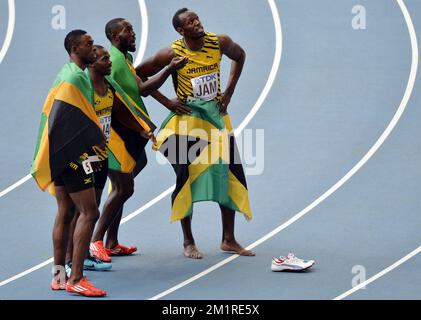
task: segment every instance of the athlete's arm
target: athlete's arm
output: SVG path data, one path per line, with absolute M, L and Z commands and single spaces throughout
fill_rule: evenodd
M 229 79 L 227 85 L 226 89 L 221 99 L 221 112 L 226 113 L 227 108 L 229 104 L 242 71 L 245 62 L 246 54 L 242 47 L 233 41 L 228 35 L 223 34 L 218 36 L 219 37 L 221 52 L 225 55 L 232 60 Z
M 137 74 L 143 81 L 147 81 L 149 77 L 155 75 L 168 65 L 169 65 L 172 59 L 176 56 L 171 48 L 167 47 L 159 51 L 153 56 L 147 59 L 139 65 L 136 69 Z M 170 110 L 179 114 L 192 112 L 189 108 L 176 99 L 169 99 L 159 91 L 157 90 L 150 94 L 153 98 Z
M 172 59 L 176 57 L 176 56 L 171 48 L 167 47 L 160 50 L 153 56 L 149 58 L 144 61 L 136 68 L 136 72 L 139 77 L 149 77 L 155 75 L 168 65 L 169 65 Z
M 177 70 L 182 68 L 186 65 L 188 61 L 188 57 L 174 57 L 170 62 L 163 71 L 147 80 L 143 82 L 140 77 L 137 78 L 140 92 L 142 96 L 146 97 L 156 90 L 162 86 L 162 85 L 171 74 Z

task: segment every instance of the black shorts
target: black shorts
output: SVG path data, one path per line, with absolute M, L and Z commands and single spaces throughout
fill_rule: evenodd
M 102 162 L 101 160 L 102 169 L 99 171 L 94 173 L 94 185 L 95 189 L 104 189 L 106 182 L 108 174 L 108 160 L 103 160 Z
M 82 191 L 94 187 L 94 173 L 86 174 L 84 170 L 82 165 L 75 162 L 72 162 L 63 172 L 63 173 L 54 180 L 54 186 L 64 186 L 67 193 L 74 193 Z
M 83 166 L 73 161 L 65 170 L 62 174 L 54 180 L 54 186 L 64 186 L 68 193 L 73 193 L 82 191 L 93 187 L 96 189 L 103 189 L 106 183 L 108 172 L 108 160 L 101 161 L 102 168 L 100 171 L 90 174 L 86 174 L 83 168 Z

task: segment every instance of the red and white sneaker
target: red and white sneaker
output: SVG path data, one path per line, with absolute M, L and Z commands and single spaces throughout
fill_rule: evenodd
M 77 284 L 73 285 L 68 281 L 66 285 L 66 291 L 72 293 L 74 293 L 89 297 L 102 297 L 107 295 L 107 292 L 103 290 L 97 288 L 92 285 L 86 278 L 82 278 Z
M 60 280 L 52 279 L 51 283 L 50 285 L 52 290 L 56 291 L 61 290 L 66 290 L 66 283 L 64 282 L 65 283 L 58 281 Z
M 112 260 L 108 254 L 106 249 L 103 244 L 103 241 L 99 240 L 101 241 L 92 242 L 90 245 L 90 254 L 94 257 L 104 262 L 111 262 Z
M 112 248 L 111 249 L 105 248 L 105 249 L 108 255 L 111 256 L 123 256 L 130 255 L 137 251 L 137 247 L 135 246 L 126 246 L 119 244 Z
M 278 258 L 274 258 L 272 259 L 271 270 L 274 271 L 302 271 L 306 270 L 310 268 L 314 265 L 315 261 L 313 260 L 304 260 L 297 257 L 293 254 L 291 253 L 286 257 L 281 256 Z

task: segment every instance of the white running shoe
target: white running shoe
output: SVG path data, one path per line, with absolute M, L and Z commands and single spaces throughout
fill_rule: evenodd
M 290 253 L 289 253 L 287 257 L 280 256 L 279 258 L 274 258 L 272 259 L 271 270 L 274 271 L 301 271 L 306 270 L 310 268 L 314 265 L 315 261 L 313 260 L 304 260 L 297 258 L 294 254 Z

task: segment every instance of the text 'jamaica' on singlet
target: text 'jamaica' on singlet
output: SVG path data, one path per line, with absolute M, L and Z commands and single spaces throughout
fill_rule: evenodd
M 183 38 L 174 41 L 171 46 L 176 56 L 181 57 L 189 56 L 189 63 L 184 68 L 177 70 L 176 89 L 177 96 L 181 101 L 185 102 L 188 96 L 193 97 L 208 101 L 214 99 L 219 101 L 221 96 L 220 83 L 220 68 L 221 54 L 219 40 L 217 35 L 213 33 L 206 33 L 204 39 L 204 45 L 200 50 L 194 51 L 189 49 Z

